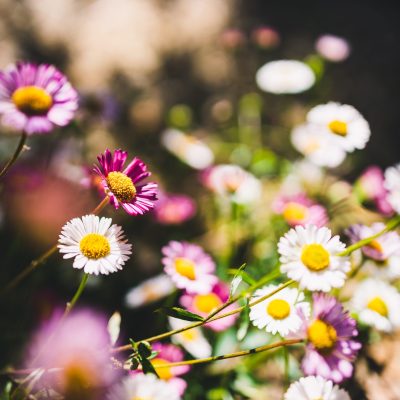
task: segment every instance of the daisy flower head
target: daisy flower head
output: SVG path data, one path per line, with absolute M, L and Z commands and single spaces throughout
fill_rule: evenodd
M 359 319 L 366 324 L 372 326 L 381 331 L 390 332 L 400 328 L 400 317 L 399 313 L 400 303 L 400 295 L 394 287 L 380 280 L 370 278 L 360 283 L 353 296 L 351 303 L 354 311 L 358 312 Z
M 313 293 L 313 309 L 311 319 L 304 318 L 304 323 L 302 328 L 304 336 L 307 340 L 306 352 L 302 362 L 302 366 L 303 372 L 307 375 L 318 375 L 338 383 L 351 376 L 353 372 L 353 363 L 356 357 L 358 351 L 361 347 L 360 343 L 352 340 L 358 333 L 355 320 L 349 316 L 335 297 L 322 293 Z
M 331 145 L 336 145 L 348 152 L 352 152 L 356 149 L 363 149 L 366 145 L 371 135 L 369 124 L 355 108 L 351 106 L 334 102 L 330 102 L 326 104 L 316 106 L 309 111 L 307 115 L 307 121 L 315 126 L 320 130 L 320 134 L 330 139 Z
M 0 113 L 3 124 L 17 130 L 21 130 L 30 135 L 48 133 L 56 126 L 65 126 L 71 121 L 78 106 L 78 94 L 62 73 L 52 65 L 44 64 L 36 65 L 31 63 L 21 62 L 0 71 Z
M 284 400 L 351 400 L 350 396 L 344 389 L 340 389 L 338 385 L 334 385 L 332 381 L 327 380 L 320 376 L 310 376 L 301 378 L 297 381 L 292 383 L 284 395 Z
M 322 228 L 328 221 L 328 215 L 326 209 L 321 205 L 315 203 L 303 193 L 298 193 L 298 194 L 287 196 L 279 196 L 273 204 L 273 209 L 275 213 L 282 215 L 286 222 L 291 226 L 312 224 Z
M 347 40 L 343 38 L 334 35 L 326 34 L 319 37 L 316 42 L 315 47 L 317 51 L 321 56 L 330 61 L 335 62 L 339 62 L 343 61 L 349 57 L 350 53 L 350 46 Z
M 85 273 L 98 275 L 103 274 L 107 275 L 122 269 L 122 267 L 129 258 L 131 254 L 132 245 L 128 243 L 124 236 L 124 232 L 120 226 L 113 224 L 111 218 L 100 217 L 93 215 L 87 215 L 80 218 L 74 218 L 64 225 L 59 236 L 58 246 L 60 253 L 64 254 L 63 259 L 74 258 L 73 267 L 79 269 L 83 269 Z
M 107 396 L 107 400 L 179 400 L 182 398 L 175 389 L 169 382 L 159 379 L 154 374 L 135 374 L 137 375 L 125 377 L 120 384 L 116 385 L 112 389 Z
M 303 92 L 311 88 L 315 82 L 315 75 L 311 68 L 306 64 L 300 61 L 294 60 L 279 60 L 269 62 L 262 66 L 256 73 L 256 82 L 259 88 L 264 91 L 275 94 L 294 94 Z
M 201 328 L 194 328 L 182 332 L 172 336 L 172 341 L 177 344 L 181 345 L 186 351 L 196 358 L 206 358 L 211 356 L 212 352 L 212 348 L 210 344 L 207 340 L 202 332 Z M 168 317 L 168 319 L 171 329 L 175 330 L 180 329 L 190 324 L 190 322 L 182 320 L 176 318 Z
M 228 301 L 230 288 L 225 282 L 219 281 L 212 287 L 210 293 L 200 294 L 191 294 L 185 293 L 180 300 L 181 305 L 191 312 L 205 317 L 223 304 Z M 237 318 L 237 314 L 234 314 L 205 324 L 205 327 L 209 328 L 215 331 L 223 331 L 225 330 L 234 324 Z M 238 303 L 232 303 L 223 310 L 224 313 L 232 310 L 238 307 Z
M 159 200 L 156 205 L 154 210 L 154 214 L 157 221 L 162 224 L 171 225 L 178 225 L 188 220 L 193 217 L 196 213 L 196 204 L 194 200 L 188 196 L 181 194 L 166 194 L 164 193 L 159 195 Z
M 387 168 L 384 175 L 385 179 L 384 186 L 388 192 L 387 200 L 391 206 L 396 212 L 396 213 L 400 214 L 400 164 Z
M 291 133 L 291 141 L 295 149 L 305 156 L 307 160 L 316 165 L 322 167 L 334 168 L 341 164 L 344 161 L 346 154 L 345 150 L 332 141 L 329 136 L 321 135 L 321 130 L 317 125 L 306 123 L 295 127 Z
M 310 307 L 309 303 L 304 301 L 304 294 L 293 288 L 285 288 L 272 296 L 257 304 L 251 307 L 249 316 L 254 326 L 265 330 L 273 335 L 278 334 L 284 337 L 291 333 L 295 333 L 302 327 L 302 320 L 300 314 L 306 317 L 310 317 Z M 261 298 L 277 289 L 277 285 L 269 285 L 257 290 L 252 298 L 253 301 Z
M 199 246 L 186 242 L 170 241 L 167 245 L 162 248 L 163 257 L 162 261 L 165 273 L 170 276 L 177 288 L 184 289 L 189 293 L 206 294 L 210 292 L 214 284 L 219 280 L 214 274 L 215 270 L 215 264 L 211 257 Z
M 298 225 L 285 234 L 280 240 L 278 244 L 278 251 L 280 255 L 281 271 L 285 273 L 292 279 L 299 282 L 300 288 L 312 291 L 322 291 L 327 292 L 334 288 L 339 288 L 343 286 L 346 278 L 346 274 L 350 269 L 350 263 L 348 257 L 342 257 L 338 255 L 345 249 L 345 244 L 340 241 L 339 236 L 332 236 L 330 229 L 325 227 L 319 228 L 314 225 L 308 225 L 304 227 Z
M 140 183 L 146 178 L 152 174 L 147 171 L 147 165 L 136 157 L 123 169 L 124 164 L 127 158 L 127 152 L 117 149 L 113 155 L 108 148 L 104 153 L 97 157 L 100 166 L 95 166 L 94 171 L 101 177 L 104 190 L 110 199 L 110 203 L 117 209 L 121 206 L 129 215 L 142 215 L 154 208 L 154 203 L 157 198 L 157 184 L 153 182 Z

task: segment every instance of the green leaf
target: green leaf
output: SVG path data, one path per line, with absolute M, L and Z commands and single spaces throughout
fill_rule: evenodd
M 140 341 L 137 347 L 138 347 L 138 352 L 141 358 L 148 358 L 152 353 L 152 349 L 150 343 L 143 341 L 141 343 Z
M 142 366 L 143 373 L 147 374 L 148 373 L 152 373 L 159 377 L 154 367 L 150 361 L 146 358 L 140 358 L 140 362 Z
M 233 278 L 231 282 L 229 298 L 230 300 L 234 295 L 241 282 L 244 280 L 243 276 L 244 270 L 246 266 L 246 263 L 244 263 L 237 269 Z M 249 277 L 247 274 L 245 275 L 248 277 Z
M 246 337 L 250 324 L 249 311 L 250 313 L 249 302 L 249 298 L 248 300 L 247 298 L 245 307 L 242 311 L 240 315 L 240 320 L 238 329 L 236 335 L 238 341 L 240 342 Z
M 175 307 L 167 308 L 164 307 L 156 311 L 162 312 L 167 315 L 175 318 L 187 321 L 202 321 L 205 319 L 199 315 L 195 314 L 183 309 L 178 307 Z

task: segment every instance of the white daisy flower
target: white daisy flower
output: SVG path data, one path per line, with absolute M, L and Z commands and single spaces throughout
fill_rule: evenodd
M 367 324 L 373 326 L 380 331 L 390 332 L 400 327 L 400 316 L 399 312 L 400 306 L 400 295 L 394 287 L 382 281 L 375 279 L 367 279 L 361 283 L 356 290 L 351 301 L 352 308 L 358 313 L 360 320 Z
M 146 280 L 137 286 L 133 288 L 126 294 L 125 299 L 125 303 L 128 307 L 133 308 L 137 308 L 147 304 L 152 303 L 161 299 L 169 295 L 175 290 L 175 286 L 170 277 L 165 274 L 160 274 L 158 275 Z
M 290 385 L 284 396 L 284 400 L 352 400 L 345 390 L 340 389 L 338 385 L 334 385 L 332 381 L 328 380 L 319 376 L 310 376 L 306 377 L 303 377 Z
M 179 400 L 181 398 L 174 386 L 166 381 L 158 379 L 154 374 L 137 374 L 136 375 L 125 377 L 122 382 L 114 387 L 107 396 L 107 400 Z
M 314 73 L 310 67 L 304 63 L 296 60 L 279 60 L 266 63 L 256 72 L 256 82 L 260 89 L 266 92 L 277 94 L 293 94 L 303 92 L 307 90 L 313 86 L 315 82 L 315 77 Z
M 176 344 L 180 345 L 189 353 L 196 358 L 206 358 L 211 356 L 212 352 L 212 347 L 203 334 L 201 328 L 192 328 L 192 329 L 185 331 L 172 336 L 172 341 Z M 182 328 L 190 324 L 190 322 L 181 320 L 176 318 L 168 317 L 169 324 L 173 330 Z
M 186 164 L 195 169 L 201 170 L 210 166 L 214 160 L 214 156 L 210 148 L 203 142 L 193 136 L 188 135 L 176 129 L 169 128 L 162 133 L 161 140 L 164 147 Z
M 332 168 L 336 167 L 344 161 L 346 154 L 345 150 L 340 146 L 334 143 L 328 136 L 321 134 L 321 128 L 313 124 L 303 124 L 293 128 L 291 135 L 291 141 L 294 147 L 301 153 L 311 162 L 315 165 Z
M 278 244 L 278 251 L 280 255 L 281 271 L 285 273 L 292 279 L 299 282 L 300 288 L 315 291 L 322 291 L 327 292 L 334 288 L 339 288 L 343 286 L 346 278 L 346 274 L 350 269 L 350 262 L 348 258 L 337 255 L 345 249 L 345 244 L 340 241 L 339 236 L 332 237 L 331 230 L 325 227 L 319 228 L 314 225 L 308 225 L 306 226 L 297 226 L 285 234 L 280 240 Z
M 301 328 L 303 321 L 299 314 L 299 310 L 307 319 L 310 315 L 310 307 L 309 303 L 304 301 L 304 294 L 293 288 L 285 288 L 272 296 L 257 304 L 251 307 L 250 312 L 250 319 L 254 325 L 260 329 L 264 329 L 271 334 L 279 333 L 283 337 L 296 332 Z M 258 299 L 274 291 L 279 286 L 271 285 L 257 290 L 252 298 L 253 301 Z
M 320 128 L 320 133 L 330 138 L 333 145 L 335 144 L 341 147 L 350 153 L 356 149 L 363 149 L 368 141 L 371 133 L 368 122 L 362 116 L 353 106 L 332 102 L 325 104 L 319 105 L 311 109 L 307 115 L 307 122 L 314 124 Z
M 58 247 L 60 252 L 64 254 L 63 259 L 74 258 L 73 267 L 79 269 L 84 269 L 85 273 L 98 275 L 99 274 L 108 274 L 122 269 L 122 267 L 129 258 L 132 245 L 127 242 L 124 237 L 124 233 L 121 227 L 115 224 L 111 225 L 112 221 L 111 218 L 100 218 L 94 215 L 87 215 L 80 218 L 74 218 L 63 226 L 59 239 Z
M 400 164 L 397 165 L 387 168 L 385 172 L 385 178 L 384 185 L 388 192 L 387 200 L 394 210 L 400 215 Z

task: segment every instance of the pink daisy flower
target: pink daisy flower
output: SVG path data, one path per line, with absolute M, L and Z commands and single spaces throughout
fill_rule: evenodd
M 199 246 L 185 242 L 172 241 L 162 248 L 162 252 L 165 257 L 162 260 L 165 273 L 170 276 L 172 280 L 179 289 L 184 289 L 189 293 L 206 294 L 210 292 L 214 284 L 219 280 L 214 274 L 215 268 L 215 264 L 211 257 Z
M 300 225 L 304 226 L 308 224 L 316 225 L 317 227 L 321 227 L 327 224 L 328 220 L 328 216 L 325 207 L 315 203 L 304 194 L 300 193 L 295 195 L 287 196 L 279 196 L 273 204 L 273 211 L 277 214 L 281 214 L 286 221 L 290 226 Z
M 170 386 L 176 390 L 180 396 L 182 396 L 187 386 L 187 384 L 180 376 L 187 373 L 191 369 L 188 365 L 173 367 L 157 368 L 157 366 L 161 366 L 166 364 L 183 361 L 184 359 L 184 353 L 179 347 L 173 344 L 166 344 L 157 342 L 152 345 L 152 349 L 158 352 L 157 356 L 151 360 L 152 363 L 160 379 L 168 382 Z M 142 374 L 142 372 L 137 370 L 130 373 L 133 375 Z
M 221 281 L 219 281 L 214 285 L 209 293 L 205 294 L 184 294 L 180 299 L 181 305 L 191 312 L 205 317 L 228 300 L 229 296 L 229 285 Z M 207 323 L 205 326 L 215 331 L 222 331 L 232 326 L 236 321 L 238 314 L 236 314 Z M 228 312 L 238 307 L 238 303 L 233 303 L 224 309 L 222 313 Z
M 71 121 L 78 106 L 78 94 L 62 73 L 52 65 L 44 64 L 37 65 L 30 63 L 19 62 L 0 72 L 0 113 L 2 117 L 2 123 L 17 130 L 21 130 L 30 135 L 37 133 L 41 134 L 50 132 L 54 126 L 65 126 Z
M 127 158 L 127 152 L 120 150 L 115 150 L 114 156 L 108 148 L 104 153 L 97 157 L 100 166 L 95 166 L 94 171 L 101 177 L 104 190 L 110 199 L 110 203 L 117 209 L 121 206 L 129 215 L 142 215 L 154 208 L 154 201 L 157 200 L 157 184 L 153 182 L 141 184 L 139 183 L 152 174 L 147 171 L 147 166 L 138 158 L 135 157 L 123 170 L 123 166 Z
M 158 222 L 162 224 L 171 225 L 181 224 L 194 216 L 196 212 L 196 204 L 193 199 L 188 196 L 180 194 L 165 194 L 161 194 L 154 211 L 155 217 Z

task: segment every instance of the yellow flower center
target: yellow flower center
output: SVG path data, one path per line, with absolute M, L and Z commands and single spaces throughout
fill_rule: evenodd
M 335 134 L 343 137 L 347 136 L 347 125 L 345 122 L 338 120 L 333 120 L 335 121 L 331 121 L 328 125 L 329 129 Z
M 35 86 L 27 86 L 16 89 L 12 95 L 11 99 L 17 108 L 22 112 L 28 115 L 44 115 L 48 112 L 51 107 L 53 103 L 52 97 L 43 89 Z
M 193 329 L 182 332 L 182 333 L 178 334 L 186 341 L 190 341 L 189 342 L 196 340 L 198 337 L 198 332 Z
M 287 317 L 290 313 L 290 306 L 288 302 L 284 300 L 280 299 L 274 299 L 268 304 L 267 309 L 267 313 L 272 317 L 275 319 L 283 319 Z
M 337 333 L 334 327 L 318 319 L 317 318 L 308 328 L 308 340 L 313 344 L 315 348 L 322 351 L 331 350 L 334 346 L 337 340 Z
M 196 295 L 194 298 L 194 307 L 201 312 L 204 313 L 208 314 L 216 308 L 222 304 L 222 302 L 220 298 L 215 294 L 213 293 L 209 293 L 211 294 L 200 295 Z
M 320 271 L 325 269 L 329 266 L 330 260 L 330 256 L 328 252 L 322 245 L 318 244 L 310 244 L 304 246 L 302 251 L 301 258 L 302 263 L 309 269 L 312 271 Z
M 75 360 L 66 366 L 61 381 L 62 389 L 64 394 L 68 398 L 77 398 L 78 395 L 84 395 L 85 392 L 96 385 L 96 378 L 93 370 L 89 366 L 87 362 L 79 360 Z
M 307 208 L 304 206 L 300 204 L 294 202 L 290 202 L 285 205 L 285 207 L 283 211 L 283 216 L 287 222 L 292 223 L 292 222 L 301 221 L 305 219 L 307 214 Z
M 110 190 L 120 202 L 125 203 L 129 202 L 135 197 L 136 193 L 136 188 L 132 181 L 128 176 L 121 172 L 117 172 L 113 171 L 108 174 L 106 180 L 108 186 Z
M 195 280 L 196 278 L 195 269 L 195 265 L 191 260 L 184 258 L 176 258 L 175 261 L 175 269 L 177 273 L 191 280 Z
M 167 380 L 171 379 L 174 376 L 172 372 L 170 367 L 158 368 L 157 367 L 157 366 L 169 364 L 169 361 L 166 360 L 161 358 L 156 358 L 150 361 L 152 362 L 152 363 L 155 368 L 156 371 L 160 378 L 160 379 Z
M 367 246 L 379 252 L 379 253 L 383 253 L 383 248 L 379 241 L 375 240 L 372 240 Z
M 95 233 L 90 233 L 83 237 L 80 242 L 79 246 L 81 251 L 83 255 L 90 259 L 98 259 L 102 258 L 106 256 L 110 253 L 110 244 L 107 238 L 102 235 Z
M 379 297 L 376 297 L 374 298 L 368 302 L 367 307 L 368 308 L 373 311 L 379 314 L 384 317 L 387 317 L 388 315 L 388 310 L 387 306 L 383 300 Z

